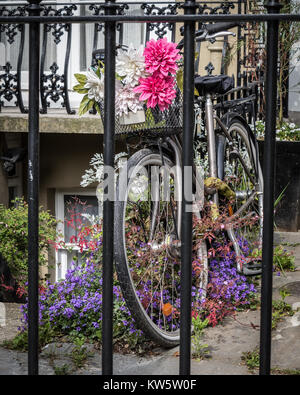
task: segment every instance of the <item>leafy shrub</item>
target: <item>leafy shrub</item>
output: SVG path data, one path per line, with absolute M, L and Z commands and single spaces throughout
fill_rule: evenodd
M 280 273 L 284 273 L 286 271 L 295 271 L 296 268 L 295 263 L 295 256 L 291 253 L 288 252 L 283 246 L 284 245 L 277 245 L 273 250 L 273 271 L 276 271 Z M 254 257 L 261 257 L 262 255 L 262 251 L 261 249 L 257 249 L 250 254 Z
M 0 252 L 7 262 L 10 271 L 13 276 L 21 286 L 24 286 L 27 278 L 28 258 L 28 204 L 22 199 L 16 199 L 14 207 L 8 208 L 0 204 Z M 41 266 L 47 264 L 47 254 L 49 243 L 54 242 L 56 238 L 56 229 L 57 221 L 49 212 L 40 208 L 39 215 L 39 263 Z
M 194 333 L 191 338 L 192 348 L 192 357 L 198 360 L 202 359 L 203 357 L 207 357 L 211 356 L 209 354 L 208 345 L 202 343 L 202 338 L 204 329 L 206 328 L 209 323 L 209 322 L 208 318 L 203 321 L 201 320 L 200 315 L 195 315 L 195 313 L 192 317 L 192 321 L 193 329 Z
M 294 256 L 290 253 L 281 245 L 274 247 L 274 253 L 273 257 L 274 261 L 274 271 L 278 271 L 282 272 L 287 271 L 295 271 L 296 268 L 295 263 L 295 256 Z
M 259 349 L 257 348 L 254 349 L 256 350 L 245 352 L 243 352 L 242 355 L 241 359 L 242 359 L 250 371 L 252 371 L 259 368 L 260 358 Z
M 288 122 L 282 122 L 282 124 L 281 125 L 277 125 L 276 132 L 276 140 L 281 141 L 300 141 L 300 126 L 298 126 L 294 123 Z M 263 139 L 265 135 L 265 123 L 262 121 L 257 121 L 256 124 L 257 137 L 260 139 Z

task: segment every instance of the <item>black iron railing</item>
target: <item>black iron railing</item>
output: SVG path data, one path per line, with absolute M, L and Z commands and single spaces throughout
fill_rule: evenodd
M 182 4 L 184 15 L 151 15 L 135 16 L 118 13 L 120 5 L 111 0 L 106 0 L 103 6 L 104 14 L 89 16 L 65 16 L 59 15 L 51 16 L 39 15 L 43 9 L 38 0 L 32 0 L 26 9 L 27 15 L 0 16 L 0 24 L 16 24 L 20 25 L 29 24 L 30 28 L 29 69 L 29 115 L 28 143 L 29 149 L 28 162 L 29 244 L 29 337 L 28 370 L 29 374 L 38 374 L 38 225 L 39 149 L 39 81 L 38 74 L 40 63 L 40 24 L 104 23 L 105 33 L 105 58 L 110 67 L 105 67 L 105 96 L 104 165 L 109 166 L 114 164 L 114 109 L 115 42 L 117 23 L 125 22 L 175 23 L 184 22 L 185 37 L 184 72 L 184 93 L 183 166 L 191 166 L 191 151 L 193 142 L 190 131 L 193 127 L 194 115 L 192 110 L 194 98 L 194 60 L 193 62 L 195 24 L 203 22 L 224 21 L 267 21 L 267 41 L 266 45 L 267 57 L 265 95 L 267 104 L 265 109 L 266 117 L 264 168 L 264 211 L 263 234 L 263 266 L 261 308 L 260 375 L 270 374 L 272 282 L 273 250 L 273 214 L 274 166 L 276 106 L 276 83 L 278 28 L 279 20 L 300 20 L 300 15 L 278 14 L 281 6 L 277 1 L 271 0 L 266 5 L 268 14 L 251 15 L 245 14 L 207 15 L 195 13 L 197 6 L 194 0 L 187 0 Z M 103 347 L 102 374 L 113 374 L 112 326 L 113 242 L 113 224 L 114 207 L 112 202 L 106 201 L 104 206 L 103 289 Z M 190 214 L 185 212 L 182 218 L 182 243 L 181 314 L 180 374 L 190 374 L 190 339 L 191 317 L 190 313 L 192 224 Z M 190 202 L 184 200 L 184 206 Z
M 40 112 L 46 114 L 49 108 L 63 107 L 68 114 L 73 115 L 77 112 L 71 106 L 69 82 L 70 76 L 71 49 L 78 57 L 84 55 L 79 53 L 80 42 L 74 39 L 75 34 L 73 26 L 66 18 L 71 17 L 77 17 L 90 22 L 89 28 L 90 32 L 85 44 L 91 48 L 90 55 L 85 61 L 85 68 L 94 63 L 92 56 L 92 51 L 104 45 L 104 20 L 100 21 L 97 17 L 104 16 L 105 10 L 104 2 L 78 2 L 68 3 L 47 1 L 42 3 L 40 14 L 44 18 L 41 30 L 40 77 L 40 99 L 41 105 Z M 0 72 L 0 107 L 11 106 L 18 106 L 21 113 L 28 113 L 28 107 L 24 97 L 24 92 L 29 86 L 24 75 L 28 68 L 25 49 L 26 42 L 28 42 L 28 32 L 23 23 L 7 23 L 0 25 L 0 42 L 5 43 L 8 52 L 15 52 L 14 59 L 2 60 Z M 246 86 L 248 81 L 261 78 L 261 71 L 253 53 L 249 54 L 247 41 L 251 35 L 251 27 L 246 25 L 243 29 L 239 26 L 236 40 L 239 45 L 235 57 L 237 82 L 237 86 Z M 143 17 L 164 16 L 175 16 L 182 11 L 182 2 L 172 2 L 151 3 L 133 2 L 118 4 L 116 11 L 116 16 L 125 16 Z M 247 0 L 220 1 L 197 2 L 195 6 L 195 14 L 202 15 L 226 15 L 233 13 L 246 14 L 248 11 Z M 173 42 L 175 39 L 175 21 L 153 20 L 145 24 L 144 41 L 148 41 L 151 33 L 160 39 L 168 34 Z M 31 16 L 26 2 L 0 2 L 0 16 L 14 17 Z M 208 73 L 225 73 L 229 43 L 225 38 L 223 45 L 221 67 L 219 71 L 214 63 L 208 62 L 205 68 Z M 124 24 L 117 20 L 116 24 L 117 40 L 118 44 L 124 43 Z M 235 93 L 237 98 L 248 93 L 248 90 Z M 51 17 L 63 17 L 58 24 Z M 196 51 L 200 53 L 200 43 L 197 43 Z M 58 61 L 56 53 L 64 54 Z M 200 27 L 201 21 L 196 21 L 196 28 Z M 261 47 L 256 43 L 256 50 L 260 51 Z

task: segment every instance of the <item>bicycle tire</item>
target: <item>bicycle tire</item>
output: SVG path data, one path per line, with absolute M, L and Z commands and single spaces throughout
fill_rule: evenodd
M 231 207 L 232 213 L 229 214 L 236 216 L 238 225 L 232 226 L 227 226 L 227 231 L 229 238 L 233 244 L 236 256 L 236 264 L 238 272 L 247 275 L 255 275 L 261 273 L 261 264 L 258 257 L 262 242 L 263 210 L 263 176 L 259 159 L 259 154 L 257 146 L 251 137 L 247 128 L 238 118 L 233 118 L 228 125 L 228 132 L 233 139 L 233 145 L 230 147 L 227 139 L 224 148 L 223 168 L 220 172 L 219 177 L 223 179 L 235 193 L 235 199 Z M 249 205 L 237 215 L 239 209 L 253 198 L 254 198 Z M 233 151 L 238 153 L 246 165 L 246 170 L 239 157 L 232 153 Z M 230 151 L 233 158 L 230 158 Z
M 172 347 L 178 345 L 180 338 L 180 320 L 178 316 L 180 297 L 178 290 L 180 286 L 180 259 L 177 258 L 179 242 L 174 234 L 174 224 L 168 228 L 169 218 L 176 220 L 166 206 L 162 207 L 159 217 L 159 222 L 155 219 L 155 233 L 150 242 L 144 244 L 140 238 L 143 233 L 144 237 L 150 230 L 150 217 L 145 213 L 144 221 L 137 221 L 134 216 L 137 212 L 146 211 L 146 203 L 138 208 L 132 209 L 132 189 L 135 184 L 134 178 L 140 168 L 147 166 L 162 166 L 163 162 L 165 167 L 172 168 L 174 164 L 169 156 L 149 149 L 142 149 L 131 156 L 126 167 L 120 171 L 117 186 L 117 193 L 118 199 L 115 204 L 115 258 L 117 275 L 124 298 L 137 326 L 150 338 L 163 347 Z M 201 250 L 199 260 L 203 263 L 202 278 L 199 274 L 197 281 L 201 278 L 199 288 L 203 298 L 206 296 L 207 276 L 207 252 L 205 243 L 201 243 Z M 131 227 L 140 222 L 140 227 L 136 229 L 136 236 L 131 236 Z M 157 216 L 156 205 L 151 203 L 154 214 L 152 218 Z M 163 309 L 167 306 L 171 311 L 171 315 Z M 134 251 L 136 245 L 141 245 L 140 250 Z M 157 287 L 159 287 L 160 301 L 158 298 Z M 156 258 L 164 264 L 157 264 Z M 163 234 L 165 225 L 167 235 Z

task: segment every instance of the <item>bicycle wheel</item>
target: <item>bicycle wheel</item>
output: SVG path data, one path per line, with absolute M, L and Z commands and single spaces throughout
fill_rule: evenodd
M 253 274 L 259 274 L 261 270 L 260 256 L 262 240 L 263 202 L 263 178 L 257 149 L 254 141 L 250 138 L 246 127 L 239 119 L 233 119 L 229 125 L 228 131 L 232 138 L 232 145 L 226 140 L 224 152 L 224 167 L 222 177 L 227 184 L 235 193 L 235 197 L 230 203 L 226 202 L 230 222 L 227 226 L 227 232 L 232 243 L 236 254 L 237 271 L 246 275 Z
M 115 252 L 116 268 L 123 295 L 134 319 L 138 328 L 159 344 L 166 347 L 176 346 L 179 342 L 180 310 L 180 200 L 176 194 L 181 191 L 181 180 L 170 157 L 147 149 L 143 149 L 134 154 L 128 161 L 127 168 L 122 168 L 119 175 L 117 187 L 118 199 L 115 206 Z M 193 262 L 193 309 L 197 307 L 206 295 L 207 277 L 207 254 L 206 245 L 203 241 L 197 250 Z

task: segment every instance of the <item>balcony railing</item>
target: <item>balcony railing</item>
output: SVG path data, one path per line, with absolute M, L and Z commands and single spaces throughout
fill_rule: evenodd
M 47 114 L 49 109 L 59 109 L 69 115 L 75 115 L 79 99 L 72 91 L 72 86 L 74 82 L 73 73 L 85 70 L 96 62 L 92 55 L 93 50 L 104 47 L 104 22 L 98 22 L 79 25 L 67 23 L 44 23 L 40 25 L 41 44 L 40 67 L 40 114 Z M 16 23 L 0 24 L 0 44 L 3 54 L 0 60 L 0 111 L 17 107 L 20 113 L 28 113 L 28 26 Z M 261 36 L 257 34 L 257 29 L 253 32 L 253 24 L 246 25 L 237 29 L 236 45 L 233 58 L 237 86 L 246 87 L 249 81 L 262 79 L 262 71 L 257 60 L 264 42 Z M 159 22 L 152 21 L 138 25 L 138 29 L 132 24 L 117 23 L 117 44 L 128 44 L 133 40 L 143 45 L 151 37 L 161 38 L 166 36 L 173 41 L 180 39 L 180 33 L 175 22 Z M 56 16 L 99 16 L 104 15 L 105 3 L 101 2 L 83 1 L 70 3 L 68 2 L 42 2 L 41 16 L 47 17 Z M 157 1 L 150 3 L 121 3 L 116 14 L 141 16 L 158 15 L 177 15 L 183 12 L 183 2 L 171 2 Z M 230 1 L 196 2 L 196 13 L 200 15 L 224 15 L 232 13 L 246 14 L 249 10 L 247 0 Z M 226 38 L 221 44 L 220 56 L 221 60 L 217 65 L 209 60 L 205 67 L 205 72 L 214 74 L 225 73 L 229 60 L 228 54 L 229 44 Z M 29 16 L 27 2 L 14 2 L 0 1 L 0 16 Z M 232 94 L 232 98 L 254 93 L 245 89 Z M 203 53 L 198 42 L 196 52 Z M 257 100 L 257 113 L 262 108 Z M 252 42 L 251 51 L 248 43 L 250 37 Z M 196 70 L 199 65 L 199 57 L 196 63 Z M 197 22 L 196 30 L 202 23 Z

